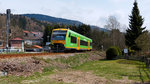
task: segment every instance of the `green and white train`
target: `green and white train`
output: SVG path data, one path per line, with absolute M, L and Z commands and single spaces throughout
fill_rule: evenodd
M 92 40 L 91 39 L 80 34 L 69 29 L 61 28 L 57 29 L 53 29 L 51 39 L 51 47 L 52 51 L 59 51 L 74 50 L 90 50 L 92 49 L 92 45 L 90 44 L 92 44 Z

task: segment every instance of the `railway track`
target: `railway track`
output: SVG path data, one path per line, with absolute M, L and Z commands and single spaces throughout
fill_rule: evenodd
M 0 54 L 0 59 L 10 58 L 19 57 L 26 57 L 37 56 L 41 56 L 54 55 L 67 54 L 65 53 L 23 53 L 21 54 Z

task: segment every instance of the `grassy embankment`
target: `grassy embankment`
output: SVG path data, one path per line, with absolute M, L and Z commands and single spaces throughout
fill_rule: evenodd
M 76 68 L 76 69 L 86 71 L 91 71 L 96 75 L 102 77 L 104 77 L 108 79 L 123 79 L 123 77 L 127 77 L 130 80 L 138 81 L 143 82 L 149 81 L 150 79 L 150 70 L 149 70 L 145 68 L 145 64 L 141 62 L 130 60 L 118 59 L 120 60 L 112 60 L 110 61 L 106 60 L 94 61 L 83 64 L 81 66 L 77 67 Z
M 142 82 L 149 81 L 150 77 L 150 72 L 147 68 L 146 70 L 144 63 L 138 61 L 126 60 L 122 59 L 116 60 L 97 60 L 101 58 L 100 55 L 101 54 L 93 54 L 96 52 L 91 52 L 93 53 L 79 54 L 75 55 L 77 56 L 73 56 L 66 58 L 58 58 L 53 60 L 49 59 L 46 59 L 34 57 L 33 59 L 35 59 L 46 62 L 47 63 L 51 65 L 44 67 L 43 71 L 42 73 L 36 72 L 31 76 L 26 77 L 20 76 L 19 77 L 15 76 L 1 77 L 0 80 L 0 84 L 6 84 L 11 83 L 9 84 L 16 83 L 14 84 L 18 83 L 18 84 L 22 83 L 41 84 L 39 83 L 47 84 L 51 83 L 52 84 L 65 84 L 67 83 L 61 82 L 60 82 L 46 78 L 48 77 L 52 74 L 55 74 L 56 72 L 60 72 L 63 70 L 68 69 L 79 70 L 87 72 L 87 71 L 91 72 L 96 75 L 102 77 L 103 77 L 109 80 L 110 79 L 118 79 L 120 80 L 126 77 L 130 80 L 138 81 Z M 37 81 L 34 81 L 35 80 Z

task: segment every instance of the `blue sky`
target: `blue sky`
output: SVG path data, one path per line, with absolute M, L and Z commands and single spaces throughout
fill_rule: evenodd
M 6 9 L 11 9 L 12 13 L 15 14 L 34 13 L 49 15 L 51 16 L 63 18 L 75 20 L 77 20 L 87 24 L 96 25 L 100 27 L 103 27 L 106 23 L 108 16 L 116 16 L 119 22 L 124 25 L 128 26 L 128 19 L 132 9 L 134 0 L 0 0 L 0 13 L 5 13 Z M 150 0 L 137 0 L 138 2 L 138 4 L 141 14 L 145 19 L 144 26 L 147 26 L 147 29 L 150 30 L 150 4 Z

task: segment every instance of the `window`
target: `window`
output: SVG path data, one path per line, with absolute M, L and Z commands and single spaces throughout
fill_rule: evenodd
M 28 36 L 28 33 L 24 33 L 24 36 Z
M 65 40 L 66 35 L 67 31 L 63 31 L 59 30 L 57 31 L 53 31 L 52 40 Z
M 34 37 L 36 37 L 36 34 L 33 34 Z
M 77 43 L 77 41 L 76 37 L 71 36 L 71 43 Z
M 69 33 L 69 38 L 71 35 L 71 33 Z
M 92 43 L 90 41 L 90 46 L 92 46 Z
M 80 41 L 80 45 L 87 46 L 88 46 L 88 42 L 86 42 L 82 40 Z

